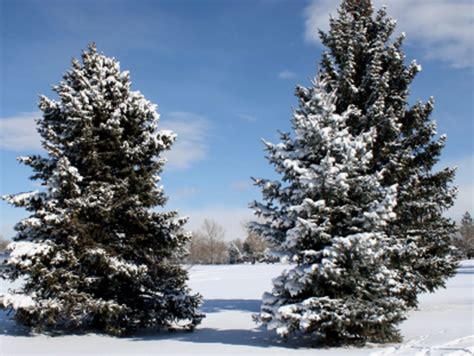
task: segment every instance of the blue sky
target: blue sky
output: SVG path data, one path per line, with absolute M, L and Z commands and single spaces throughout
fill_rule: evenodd
M 70 58 L 77 57 L 90 41 L 96 41 L 99 50 L 120 60 L 122 70 L 130 70 L 134 90 L 140 90 L 150 100 L 158 104 L 162 127 L 178 132 L 178 144 L 166 155 L 170 160 L 161 179 L 170 198 L 168 206 L 192 217 L 188 228 L 197 228 L 205 216 L 214 219 L 226 228 L 228 239 L 242 235 L 241 223 L 252 217 L 248 202 L 261 196 L 251 183 L 250 176 L 273 176 L 272 170 L 265 160 L 260 138 L 277 141 L 277 130 L 288 130 L 292 106 L 297 103 L 293 95 L 295 84 L 307 84 L 316 71 L 322 48 L 315 34 L 317 28 L 327 28 L 329 12 L 335 14 L 337 0 L 298 1 L 290 0 L 134 0 L 40 0 L 0 0 L 0 28 L 1 42 L 0 71 L 0 159 L 1 169 L 0 194 L 15 193 L 35 189 L 34 184 L 28 180 L 30 170 L 15 162 L 15 157 L 40 151 L 33 119 L 38 116 L 38 93 L 54 97 L 50 89 L 70 66 Z M 412 88 L 412 100 L 436 97 L 436 108 L 433 118 L 439 123 L 439 132 L 448 134 L 448 141 L 440 166 L 455 165 L 459 167 L 457 182 L 461 191 L 456 206 L 447 214 L 457 219 L 466 210 L 473 211 L 473 188 L 474 38 L 474 6 L 471 0 L 387 0 L 389 11 L 399 22 L 399 30 L 407 33 L 406 51 L 408 60 L 417 59 L 423 67 Z M 0 233 L 7 237 L 12 237 L 12 225 L 27 213 L 0 202 Z M 383 1 L 375 0 L 376 7 Z

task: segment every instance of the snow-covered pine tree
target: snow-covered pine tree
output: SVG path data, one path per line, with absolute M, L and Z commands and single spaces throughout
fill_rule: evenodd
M 93 43 L 82 55 L 82 64 L 77 60 L 73 60 L 71 69 L 53 89 L 60 96 L 58 101 L 41 96 L 39 106 L 44 116 L 38 120 L 38 129 L 48 156 L 19 157 L 19 161 L 32 167 L 35 173 L 31 178 L 42 181 L 43 190 L 3 197 L 14 206 L 26 208 L 32 214 L 15 225 L 17 234 L 12 244 L 7 277 L 12 280 L 24 278 L 24 285 L 1 298 L 1 307 L 14 310 L 16 321 L 39 330 L 53 331 L 76 330 L 96 330 L 119 335 L 143 328 L 166 328 L 180 321 L 190 328 L 194 328 L 203 317 L 197 310 L 201 301 L 200 295 L 191 295 L 186 283 L 188 273 L 177 264 L 189 237 L 181 228 L 187 219 L 178 217 L 176 212 L 158 212 L 151 209 L 166 204 L 163 187 L 156 185 L 165 160 L 158 156 L 170 147 L 177 136 L 169 131 L 157 131 L 159 118 L 155 105 L 145 99 L 140 92 L 130 90 L 129 73 L 121 70 L 117 61 L 98 53 Z
M 243 255 L 241 251 L 237 245 L 234 241 L 229 244 L 228 248 L 229 264 L 235 264 L 242 263 L 243 259 L 244 261 Z
M 384 186 L 398 185 L 396 219 L 387 225 L 387 233 L 397 236 L 404 249 L 392 256 L 392 263 L 403 272 L 405 278 L 412 286 L 404 295 L 411 306 L 417 306 L 417 294 L 443 287 L 447 278 L 455 273 L 457 262 L 451 246 L 451 238 L 455 230 L 455 223 L 442 215 L 454 202 L 456 191 L 452 186 L 455 170 L 448 168 L 434 173 L 433 167 L 438 161 L 446 140 L 445 136 L 436 137 L 436 123 L 430 120 L 434 102 L 431 97 L 426 103 L 419 101 L 413 105 L 409 105 L 410 85 L 421 68 L 415 60 L 406 66 L 403 48 L 404 33 L 391 41 L 397 22 L 388 16 L 384 7 L 375 13 L 370 0 L 343 0 L 337 17 L 331 18 L 329 32 L 320 32 L 321 41 L 329 50 L 322 55 L 321 74 L 329 91 L 335 91 L 338 99 L 336 113 L 343 113 L 350 106 L 357 108 L 362 114 L 349 121 L 352 131 L 357 134 L 377 127 L 377 135 L 371 165 L 373 171 L 384 171 Z
M 279 144 L 265 142 L 269 161 L 282 176 L 281 182 L 256 178 L 256 183 L 262 190 L 265 203 L 255 202 L 250 205 L 264 222 L 254 222 L 250 226 L 257 234 L 269 240 L 288 256 L 295 265 L 273 281 L 273 291 L 264 295 L 261 311 L 256 319 L 285 338 L 292 335 L 309 336 L 319 343 L 332 344 L 399 340 L 399 335 L 396 326 L 404 317 L 407 306 L 400 293 L 406 288 L 398 271 L 391 267 L 388 259 L 391 251 L 401 249 L 396 240 L 383 231 L 395 217 L 397 185 L 383 187 L 381 172 L 371 172 L 372 150 L 377 133 L 375 128 L 358 134 L 351 133 L 347 121 L 362 114 L 352 106 L 341 114 L 336 113 L 336 95 L 325 90 L 326 83 L 315 80 L 309 88 L 298 87 L 299 108 L 294 111 L 292 122 L 294 134 L 283 133 Z

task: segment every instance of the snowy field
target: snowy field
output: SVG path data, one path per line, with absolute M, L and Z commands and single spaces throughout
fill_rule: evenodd
M 118 338 L 93 334 L 50 337 L 43 335 L 29 336 L 24 329 L 15 325 L 4 313 L 0 315 L 0 355 L 138 355 L 329 355 L 453 355 L 474 355 L 474 261 L 465 261 L 454 278 L 449 281 L 446 290 L 441 290 L 434 294 L 421 296 L 420 310 L 413 311 L 401 327 L 404 339 L 403 344 L 377 345 L 370 345 L 364 348 L 346 348 L 310 349 L 305 344 L 283 343 L 272 333 L 258 327 L 251 319 L 251 315 L 259 310 L 261 294 L 270 288 L 272 278 L 278 275 L 284 266 L 276 265 L 194 266 L 190 272 L 190 284 L 194 291 L 200 292 L 205 298 L 203 309 L 207 316 L 195 332 L 191 333 L 183 332 L 148 334 L 127 338 Z M 9 287 L 4 281 L 1 286 L 2 292 Z

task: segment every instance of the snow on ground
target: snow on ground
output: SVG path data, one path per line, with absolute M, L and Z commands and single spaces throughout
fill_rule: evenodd
M 369 355 L 373 356 L 404 355 L 430 356 L 445 355 L 457 356 L 464 355 L 474 355 L 474 261 L 464 261 L 456 276 L 449 281 L 445 290 L 439 290 L 434 294 L 422 295 L 419 310 L 413 311 L 401 327 L 404 340 L 403 344 L 379 345 L 370 345 L 364 348 L 336 348 L 312 349 L 303 344 L 280 342 L 274 333 L 262 329 L 252 321 L 251 315 L 259 310 L 261 294 L 270 288 L 272 279 L 286 266 L 275 265 L 193 266 L 190 271 L 190 284 L 194 291 L 200 292 L 205 298 L 203 309 L 207 316 L 195 332 L 153 333 L 144 333 L 138 336 L 126 338 L 119 338 L 95 334 L 58 336 L 54 337 L 39 335 L 29 336 L 25 329 L 14 324 L 3 311 L 0 315 L 0 355 L 102 355 L 295 355 L 319 355 L 324 356 L 335 355 Z M 9 286 L 4 282 L 0 282 L 2 292 Z

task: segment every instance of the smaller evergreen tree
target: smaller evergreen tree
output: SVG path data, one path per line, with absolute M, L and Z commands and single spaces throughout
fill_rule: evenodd
M 242 244 L 240 240 L 236 241 L 231 241 L 228 247 L 229 264 L 235 264 L 242 263 L 244 260 L 241 248 L 239 248 L 239 245 L 243 245 Z
M 294 135 L 283 133 L 279 144 L 265 142 L 269 161 L 282 176 L 281 182 L 256 178 L 256 183 L 262 190 L 265 203 L 255 202 L 250 205 L 264 222 L 254 222 L 249 226 L 257 235 L 265 237 L 289 257 L 295 266 L 274 279 L 272 292 L 264 295 L 262 307 L 257 319 L 284 338 L 296 334 L 308 335 L 325 344 L 399 340 L 399 335 L 396 326 L 404 317 L 407 306 L 400 294 L 406 288 L 396 269 L 390 267 L 389 256 L 400 247 L 395 238 L 386 234 L 383 229 L 395 216 L 397 186 L 383 187 L 383 174 L 369 170 L 376 133 L 375 129 L 354 135 L 349 129 L 347 121 L 355 118 L 361 113 L 352 107 L 341 114 L 336 114 L 336 95 L 325 91 L 326 83 L 315 80 L 310 88 L 298 87 L 299 108 L 295 110 L 292 121 Z
M 82 54 L 82 63 L 73 59 L 72 68 L 54 88 L 60 100 L 52 100 L 42 96 L 39 105 L 44 115 L 37 123 L 48 156 L 20 157 L 20 161 L 35 170 L 32 178 L 42 181 L 43 190 L 3 197 L 14 206 L 25 208 L 32 214 L 15 225 L 17 233 L 12 244 L 6 277 L 13 281 L 23 278 L 22 286 L 0 297 L 0 307 L 13 310 L 17 321 L 38 330 L 96 330 L 114 334 L 129 333 L 141 328 L 165 328 L 183 319 L 189 328 L 194 328 L 204 316 L 197 311 L 202 299 L 199 295 L 192 295 L 186 284 L 188 274 L 175 262 L 182 258 L 189 236 L 181 229 L 187 219 L 178 217 L 177 212 L 156 211 L 151 208 L 164 206 L 167 200 L 162 187 L 158 185 L 160 173 L 165 162 L 159 156 L 173 144 L 176 135 L 169 131 L 158 131 L 159 116 L 156 111 L 156 106 L 144 98 L 140 92 L 130 90 L 129 72 L 122 72 L 116 60 L 97 53 L 95 44 Z

